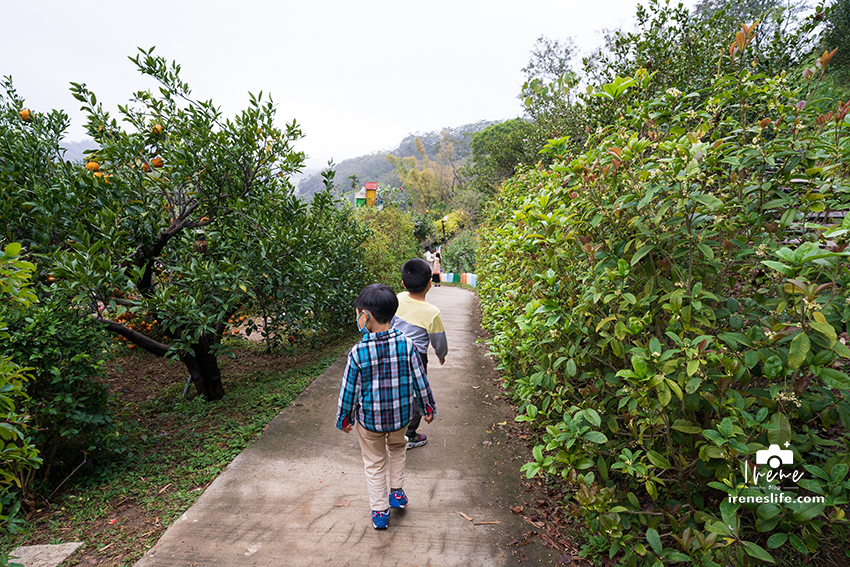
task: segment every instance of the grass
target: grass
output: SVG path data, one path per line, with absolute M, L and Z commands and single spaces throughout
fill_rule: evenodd
M 237 375 L 228 374 L 225 380 L 225 399 L 211 404 L 200 398 L 182 400 L 184 383 L 173 381 L 133 400 L 116 398 L 116 419 L 122 423 L 121 449 L 84 461 L 55 495 L 48 495 L 28 521 L 25 534 L 5 535 L 3 549 L 7 553 L 17 546 L 82 541 L 86 546 L 62 564 L 68 566 L 80 563 L 118 566 L 131 565 L 153 546 L 168 526 L 193 504 L 203 491 L 236 456 L 261 434 L 268 423 L 297 397 L 312 380 L 323 373 L 353 342 L 349 336 L 331 344 L 287 360 L 287 364 L 260 353 L 251 345 L 237 346 L 237 351 L 259 363 L 266 362 L 264 368 Z M 120 362 L 125 366 L 141 361 L 148 354 L 132 353 Z

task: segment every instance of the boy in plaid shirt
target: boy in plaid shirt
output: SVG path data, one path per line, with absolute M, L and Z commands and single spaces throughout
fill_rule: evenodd
M 338 400 L 337 427 L 348 434 L 355 426 L 362 453 L 370 501 L 374 529 L 387 529 L 390 508 L 403 508 L 409 503 L 403 489 L 407 440 L 405 432 L 417 405 L 427 423 L 432 423 L 435 412 L 435 405 L 422 363 L 413 342 L 390 325 L 398 306 L 398 300 L 391 287 L 381 284 L 372 284 L 361 291 L 355 302 L 357 327 L 364 336 L 349 353 Z M 389 492 L 387 484 L 387 469 L 389 469 Z

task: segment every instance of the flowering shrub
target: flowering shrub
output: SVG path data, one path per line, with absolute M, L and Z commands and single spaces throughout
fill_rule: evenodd
M 847 104 L 817 101 L 811 95 L 831 56 L 825 53 L 798 88 L 785 75 L 766 77 L 748 72 L 744 57 L 753 29 L 746 26 L 732 45 L 726 62 L 735 67 L 702 93 L 648 88 L 653 77 L 645 71 L 603 86 L 597 94 L 623 110 L 618 121 L 597 131 L 585 154 L 567 157 L 565 140 L 552 140 L 545 150 L 560 158 L 550 169 L 527 169 L 507 182 L 479 232 L 478 272 L 485 327 L 491 332 L 490 345 L 520 406 L 520 418 L 539 427 L 540 441 L 526 475 L 559 475 L 571 489 L 570 509 L 610 544 L 607 555 L 629 565 L 744 563 L 749 557 L 773 563 L 772 554 L 818 554 L 826 534 L 846 535 L 844 511 L 850 492 L 847 432 L 850 424 L 847 332 L 850 328 L 849 219 L 842 216 L 850 206 L 850 127 Z M 793 451 L 794 478 L 769 481 L 775 490 L 798 488 L 794 495 L 823 497 L 822 501 L 779 503 L 748 501 L 770 492 L 763 477 L 756 486 L 757 453 L 773 445 Z

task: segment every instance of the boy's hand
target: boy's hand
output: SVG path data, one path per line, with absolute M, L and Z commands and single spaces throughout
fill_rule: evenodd
M 426 423 L 430 424 L 433 420 L 435 416 L 435 414 L 434 413 L 430 413 L 423 416 L 423 417 Z
M 441 358 L 439 360 L 440 365 L 444 365 L 446 359 L 445 358 L 445 357 Z
M 342 430 L 345 433 L 349 433 L 353 430 L 354 426 L 353 424 L 348 424 L 350 425 L 345 425 Z

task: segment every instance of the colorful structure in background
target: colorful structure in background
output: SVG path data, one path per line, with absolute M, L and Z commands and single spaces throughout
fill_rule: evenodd
M 470 273 L 459 273 L 443 272 L 441 275 L 441 281 L 449 283 L 463 283 L 471 286 L 472 287 L 477 287 L 477 278 L 476 274 Z
M 370 206 L 376 206 L 378 203 L 378 186 L 377 182 L 367 182 L 362 189 L 355 194 L 355 207 Z
M 364 184 L 366 195 L 366 206 L 375 206 L 377 203 L 377 182 L 368 182 Z

